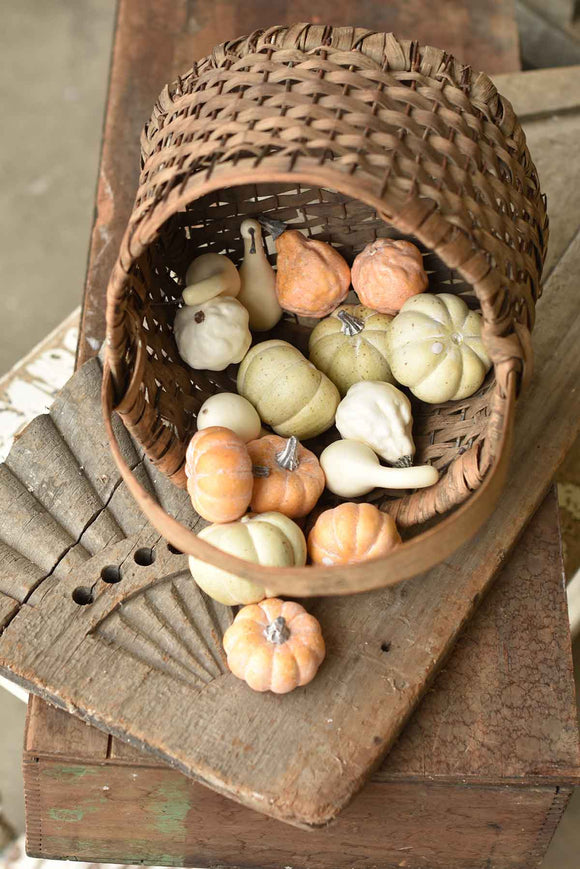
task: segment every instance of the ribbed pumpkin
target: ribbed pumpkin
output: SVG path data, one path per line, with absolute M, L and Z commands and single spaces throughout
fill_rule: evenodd
M 240 365 L 237 382 L 238 392 L 253 404 L 264 423 L 268 424 L 280 435 L 287 437 L 294 436 L 301 440 L 317 436 L 328 429 L 333 423 L 340 396 L 335 385 L 291 344 L 280 339 L 273 339 L 258 344 L 251 348 Z
M 197 432 L 191 440 L 186 451 L 186 462 L 187 488 L 195 510 L 206 520 L 217 523 L 231 522 L 240 518 L 246 512 L 251 499 L 253 483 L 252 463 L 245 444 L 240 437 L 230 430 L 222 427 L 214 426 Z
M 418 248 L 410 242 L 403 240 L 380 238 L 366 246 L 360 254 L 355 258 L 352 269 L 352 284 L 362 303 L 378 311 L 385 313 L 396 313 L 407 299 L 426 290 L 429 281 L 423 267 L 422 257 Z
M 232 624 L 225 632 L 223 642 L 229 667 L 235 676 L 245 681 L 252 690 L 261 692 L 268 691 L 279 694 L 284 694 L 308 683 L 314 678 L 325 656 L 325 645 L 318 621 L 298 603 L 272 598 L 244 607 L 237 615 Z
M 347 502 L 324 512 L 319 516 L 308 537 L 308 550 L 311 560 L 315 564 L 326 565 L 351 564 L 383 557 L 401 542 L 395 522 L 391 516 L 381 511 L 372 504 Z
M 250 562 L 274 567 L 303 566 L 306 562 L 306 541 L 300 528 L 292 520 L 278 512 L 269 512 L 253 516 L 249 514 L 242 517 L 240 521 L 210 525 L 199 532 L 199 537 L 221 550 Z M 264 588 L 190 555 L 189 566 L 193 578 L 206 594 L 223 604 L 231 606 L 256 602 L 267 596 Z
M 248 443 L 247 448 L 253 464 L 254 483 L 251 504 L 251 510 L 258 513 L 269 511 L 277 511 L 291 518 L 303 517 L 310 512 L 320 497 L 325 485 L 324 473 L 315 454 L 305 448 L 293 436 L 287 440 L 276 435 L 268 435 Z
M 387 338 L 392 316 L 379 313 L 363 305 L 341 305 L 330 316 L 318 323 L 311 333 L 309 341 L 309 359 L 316 367 L 327 375 L 338 388 L 343 397 L 352 385 L 361 381 L 381 381 L 394 382 L 387 356 Z

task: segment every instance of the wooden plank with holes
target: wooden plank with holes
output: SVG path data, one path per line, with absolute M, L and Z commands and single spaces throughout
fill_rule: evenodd
M 408 866 L 460 867 L 481 866 L 532 866 L 540 859 L 564 809 L 577 766 L 575 715 L 557 525 L 554 521 L 555 499 L 553 491 L 530 525 L 487 599 L 466 629 L 450 659 L 382 767 L 332 826 L 315 832 L 298 830 L 238 805 L 188 779 L 136 749 L 100 733 L 64 712 L 33 699 L 27 727 L 24 769 L 27 798 L 28 850 L 46 857 L 68 855 L 80 859 L 120 860 L 187 865 L 262 866 L 266 867 L 397 866 L 403 858 Z

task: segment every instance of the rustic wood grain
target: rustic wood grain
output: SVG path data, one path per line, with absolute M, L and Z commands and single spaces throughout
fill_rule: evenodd
M 519 70 L 518 36 L 511 0 L 488 0 L 467 4 L 460 0 L 447 0 L 433 16 L 423 0 L 408 0 L 403 4 L 374 3 L 358 4 L 350 0 L 318 5 L 314 15 L 310 4 L 304 1 L 290 6 L 278 0 L 252 2 L 243 6 L 228 0 L 206 3 L 189 0 L 120 0 L 97 192 L 96 217 L 92 234 L 82 317 L 79 359 L 80 364 L 95 354 L 104 338 L 104 315 L 105 291 L 121 238 L 132 207 L 138 179 L 140 132 L 158 95 L 165 84 L 190 67 L 193 60 L 205 56 L 215 45 L 259 28 L 302 21 L 318 23 L 327 20 L 334 25 L 356 25 L 386 32 L 392 31 L 402 38 L 410 38 L 446 49 L 463 61 L 492 74 Z
M 442 869 L 510 869 L 537 866 L 558 821 L 570 790 L 564 787 L 493 788 L 397 782 L 388 787 L 372 781 L 332 827 L 307 833 L 250 811 L 200 787 L 162 766 L 131 772 L 125 766 L 109 765 L 105 771 L 93 764 L 74 766 L 44 757 L 40 765 L 25 762 L 24 772 L 31 813 L 43 820 L 30 825 L 27 852 L 57 857 L 65 852 L 77 860 L 98 852 L 104 862 L 140 862 L 157 864 L 216 867 L 221 866 L 273 869 L 292 865 L 293 869 L 329 869 L 338 865 L 368 869 L 396 867 Z M 70 796 L 71 804 L 62 805 L 63 787 Z M 41 799 L 50 809 L 39 813 Z M 122 810 L 125 802 L 132 806 L 131 813 Z
M 31 704 L 24 767 L 28 804 L 28 850 L 44 856 L 71 855 L 79 859 L 134 860 L 185 865 L 274 866 L 368 866 L 397 866 L 403 858 L 408 866 L 480 867 L 488 859 L 493 867 L 535 865 L 545 850 L 570 793 L 562 782 L 577 763 L 577 741 L 557 525 L 554 521 L 555 502 L 553 491 L 529 526 L 486 601 L 466 629 L 448 663 L 378 773 L 329 829 L 305 833 L 239 806 L 114 739 L 108 746 L 105 736 L 97 751 L 77 753 L 79 728 L 98 734 L 75 718 L 35 698 Z M 541 660 L 541 676 L 530 680 L 530 671 Z M 50 739 L 42 734 L 48 723 Z M 519 611 L 525 600 L 525 619 Z
M 542 371 L 522 410 L 518 443 L 520 462 L 512 471 L 512 483 L 484 535 L 441 567 L 398 587 L 352 598 L 326 598 L 313 602 L 313 611 L 321 621 L 330 655 L 312 687 L 284 698 L 256 696 L 226 671 L 220 659 L 219 636 L 228 620 L 192 589 L 184 556 L 174 556 L 149 526 L 91 557 L 82 542 L 90 539 L 91 522 L 81 510 L 54 553 L 60 567 L 63 548 L 82 559 L 71 574 L 42 582 L 6 626 L 0 642 L 0 666 L 32 689 L 116 735 L 149 748 L 185 772 L 253 808 L 295 824 L 316 826 L 328 822 L 342 809 L 389 748 L 493 576 L 548 483 L 554 466 L 548 458 L 540 466 L 532 460 L 543 435 L 550 434 L 555 460 L 578 425 L 577 403 L 568 399 L 569 419 L 555 413 L 555 404 L 569 391 L 578 372 L 571 363 L 580 323 L 565 331 L 566 306 L 552 307 L 540 334 L 550 347 L 538 347 Z M 78 503 L 81 474 L 72 474 L 68 446 L 63 440 L 66 459 L 62 474 L 55 447 L 37 421 L 21 436 L 8 463 L 12 470 L 11 485 L 26 502 L 25 518 L 36 504 L 37 538 L 46 517 L 60 529 L 71 521 L 70 502 Z M 34 563 L 34 551 L 25 547 L 11 490 L 0 531 L 4 540 Z M 68 390 L 89 407 L 98 399 L 83 384 L 86 369 L 93 374 L 99 363 L 91 362 L 75 375 Z M 135 551 L 144 546 L 158 546 L 155 564 L 145 569 L 134 563 Z M 98 579 L 106 565 L 121 565 L 123 580 L 114 586 Z M 93 590 L 95 602 L 83 608 L 74 597 L 78 587 Z M 550 355 L 556 328 L 568 365 Z M 47 455 L 52 457 L 54 469 L 45 493 Z M 87 439 L 103 438 L 96 418 Z M 550 281 L 559 282 L 570 272 L 556 268 Z M 571 246 L 565 256 L 580 257 L 580 244 Z M 90 515 L 103 517 L 88 498 Z M 545 394 L 550 383 L 565 391 Z M 185 498 L 177 489 L 169 488 L 176 498 Z M 24 464 L 21 456 L 39 456 Z M 26 475 L 24 484 L 13 472 Z M 113 691 L 110 673 L 117 674 Z M 562 300 L 572 298 L 564 288 Z M 186 516 L 190 505 L 181 502 Z

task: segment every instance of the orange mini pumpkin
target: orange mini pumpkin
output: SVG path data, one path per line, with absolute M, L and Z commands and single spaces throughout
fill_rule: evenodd
M 381 313 L 393 314 L 400 310 L 405 301 L 412 296 L 424 292 L 428 285 L 428 277 L 424 270 L 422 257 L 418 248 L 409 241 L 384 238 L 379 238 L 365 247 L 355 258 L 352 268 L 352 284 L 363 304 Z
M 291 518 L 303 517 L 310 512 L 320 497 L 325 485 L 325 475 L 315 454 L 301 445 L 294 436 L 286 439 L 276 435 L 267 435 L 246 444 L 253 464 L 254 483 L 251 504 L 251 510 L 258 513 L 277 511 Z
M 250 502 L 253 484 L 252 463 L 246 445 L 238 435 L 225 427 L 213 426 L 197 432 L 191 440 L 186 451 L 186 462 L 187 488 L 195 510 L 206 520 L 215 523 L 225 523 L 235 521 L 245 514 Z
M 347 502 L 324 512 L 319 516 L 308 537 L 308 549 L 311 560 L 314 564 L 325 565 L 351 564 L 382 557 L 389 553 L 401 540 L 395 522 L 391 516 L 381 511 L 372 504 Z
M 261 216 L 260 221 L 272 235 L 276 242 L 277 260 L 276 293 L 280 304 L 283 309 L 306 317 L 321 318 L 333 311 L 347 296 L 350 286 L 350 267 L 337 250 L 328 243 L 307 237 L 297 230 L 287 229 L 284 223 Z
M 230 669 L 235 676 L 245 681 L 252 690 L 261 692 L 268 691 L 278 694 L 287 693 L 310 682 L 316 674 L 325 656 L 325 645 L 319 622 L 298 603 L 272 598 L 242 608 L 224 634 L 223 643 Z

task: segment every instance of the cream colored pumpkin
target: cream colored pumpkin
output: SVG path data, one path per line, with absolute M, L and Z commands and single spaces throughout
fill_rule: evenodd
M 306 561 L 306 542 L 302 531 L 291 519 L 278 513 L 270 512 L 252 516 L 245 516 L 238 522 L 208 526 L 201 531 L 198 536 L 225 552 L 250 562 L 274 567 L 303 566 Z M 266 589 L 223 570 L 190 555 L 189 565 L 192 576 L 201 589 L 212 598 L 226 605 L 234 605 L 254 603 L 266 597 Z
M 389 327 L 393 317 L 387 314 L 382 314 L 362 305 L 343 305 L 336 309 L 330 316 L 318 323 L 311 333 L 309 343 L 309 357 L 311 362 L 328 376 L 338 388 L 341 395 L 345 395 L 352 385 L 360 381 L 383 381 L 394 382 L 387 356 L 387 336 Z
M 224 392 L 212 395 L 201 406 L 197 415 L 197 429 L 201 430 L 215 426 L 227 428 L 234 432 L 246 443 L 259 437 L 261 430 L 261 421 L 253 405 L 243 397 L 235 393 Z
M 252 340 L 248 325 L 249 317 L 247 310 L 233 297 L 226 295 L 219 295 L 202 304 L 190 306 L 186 305 L 177 312 L 174 323 L 174 333 L 179 353 L 183 360 L 194 369 L 204 369 L 218 371 L 225 369 L 229 364 L 240 362 L 246 353 Z
M 481 385 L 492 363 L 483 344 L 481 336 L 483 320 L 479 314 L 470 310 L 462 299 L 452 294 L 422 294 L 409 298 L 391 324 L 388 340 L 391 369 L 396 380 L 409 388 L 421 400 L 432 404 L 466 398 L 474 393 Z
M 275 432 L 285 437 L 295 436 L 298 440 L 305 440 L 316 436 L 327 430 L 333 423 L 340 397 L 336 386 L 292 345 L 282 340 L 275 339 L 255 345 L 248 353 L 240 366 L 237 383 L 238 391 L 254 405 L 264 423 L 270 425 Z
M 415 448 L 412 433 L 413 418 L 410 401 L 402 391 L 390 383 L 366 381 L 354 384 L 340 403 L 336 413 L 336 426 L 342 437 L 365 443 L 386 461 L 395 466 L 407 467 L 412 464 Z

